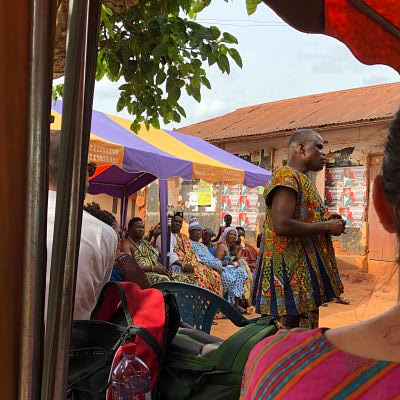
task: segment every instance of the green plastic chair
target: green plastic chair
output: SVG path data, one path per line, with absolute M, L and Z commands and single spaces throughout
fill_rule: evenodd
M 242 327 L 258 320 L 258 318 L 252 319 L 246 319 L 237 309 L 224 299 L 218 296 L 212 292 L 194 285 L 172 281 L 170 282 L 158 282 L 151 287 L 164 291 L 168 291 L 174 294 L 176 298 L 182 322 L 189 327 L 208 333 L 210 333 L 213 321 L 215 316 L 219 311 L 238 327 Z

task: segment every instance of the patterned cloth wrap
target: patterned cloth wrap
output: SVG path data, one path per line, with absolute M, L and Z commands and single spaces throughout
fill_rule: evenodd
M 289 400 L 306 399 L 310 400 L 331 399 L 361 400 L 384 399 L 399 399 L 400 387 L 400 363 L 363 358 L 340 350 L 332 345 L 326 338 L 324 333 L 327 329 L 316 329 L 298 333 L 279 333 L 261 341 L 254 347 L 249 356 L 246 364 L 242 382 L 241 400 L 253 400 L 280 399 Z
M 158 266 L 159 262 L 159 253 L 157 249 L 149 244 L 149 242 L 143 239 L 133 242 L 132 243 L 133 256 L 137 264 L 141 267 L 146 267 L 150 266 L 154 267 Z M 179 282 L 195 284 L 196 280 L 194 274 L 178 273 L 170 272 L 170 278 L 166 275 L 159 274 L 154 272 L 145 272 L 151 286 L 156 283 L 173 280 Z
M 199 286 L 209 290 L 222 297 L 222 284 L 220 275 L 215 271 L 201 263 L 195 253 L 191 243 L 190 239 L 180 233 L 179 234 L 175 234 L 177 243 L 174 249 L 175 253 L 178 255 L 179 259 L 182 264 L 189 264 L 193 266 L 195 272 L 196 280 L 196 284 Z
M 334 250 L 330 235 L 322 234 L 299 238 L 283 237 L 277 235 L 273 226 L 271 205 L 274 189 L 278 187 L 284 187 L 292 189 L 297 195 L 296 209 L 294 218 L 299 221 L 310 223 L 326 221 L 326 209 L 313 182 L 306 175 L 288 166 L 276 170 L 273 174 L 271 181 L 267 183 L 265 190 L 266 206 L 265 238 L 262 265 L 258 282 L 256 297 L 257 312 L 278 317 L 283 316 L 299 317 L 314 312 L 321 304 L 339 296 L 343 291 L 343 286 L 337 268 Z
M 239 265 L 238 268 L 230 267 L 222 267 L 222 262 L 218 259 L 212 256 L 205 245 L 199 242 L 191 241 L 192 246 L 198 258 L 203 264 L 211 267 L 222 268 L 221 278 L 223 289 L 223 294 L 227 296 L 228 301 L 233 305 L 235 301 L 235 297 L 241 297 L 246 294 L 246 285 L 248 277 L 246 268 L 244 264 Z

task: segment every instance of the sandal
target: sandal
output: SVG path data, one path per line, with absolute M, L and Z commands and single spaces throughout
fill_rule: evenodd
M 340 296 L 336 298 L 336 303 L 342 304 L 345 305 L 350 305 L 350 301 L 343 297 Z

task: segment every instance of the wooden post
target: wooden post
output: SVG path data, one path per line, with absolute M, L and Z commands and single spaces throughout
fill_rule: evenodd
M 0 297 L 0 372 L 1 380 L 0 399 L 16 399 L 18 394 L 18 374 L 22 287 L 23 249 L 26 176 L 26 162 L 28 127 L 28 89 L 29 67 L 29 50 L 30 44 L 29 37 L 31 5 L 31 1 L 25 0 L 10 2 L 4 2 L 0 16 L 0 172 Z

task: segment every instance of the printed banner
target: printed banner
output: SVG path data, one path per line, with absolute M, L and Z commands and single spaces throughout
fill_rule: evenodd
M 198 206 L 205 207 L 211 207 L 212 203 L 212 196 L 213 192 L 212 185 L 205 183 L 200 183 L 197 188 L 198 194 Z
M 365 210 L 367 201 L 366 196 L 367 191 L 366 176 L 366 168 L 362 166 L 350 167 L 328 168 L 326 174 L 325 197 L 325 204 L 329 213 L 335 212 L 340 214 L 346 222 L 347 227 L 361 228 L 365 220 Z

